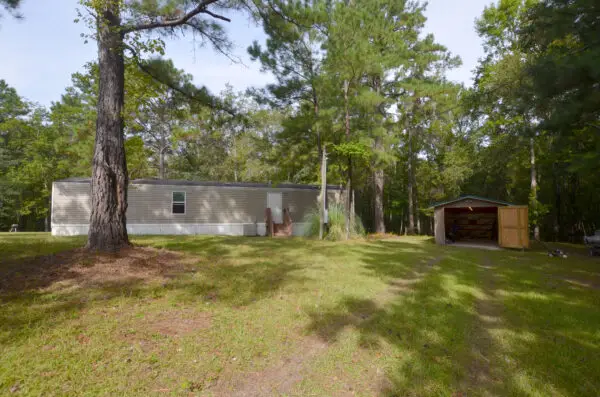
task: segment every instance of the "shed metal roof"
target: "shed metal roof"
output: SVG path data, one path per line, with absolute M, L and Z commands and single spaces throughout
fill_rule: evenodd
M 174 180 L 149 179 L 138 179 L 130 181 L 130 184 L 135 185 L 153 185 L 176 186 L 207 186 L 230 187 L 266 188 L 279 189 L 296 189 L 317 190 L 321 187 L 316 185 L 292 184 L 284 183 L 279 184 L 265 183 L 228 182 L 204 181 Z M 91 178 L 72 177 L 55 181 L 56 182 L 89 183 L 91 182 Z M 341 187 L 336 185 L 328 185 L 326 189 L 333 190 L 341 190 Z
M 475 195 L 464 195 L 454 199 L 450 200 L 432 204 L 430 208 L 436 208 L 442 206 L 448 205 L 454 203 L 469 199 L 483 201 L 501 205 L 511 206 L 515 204 L 499 200 L 487 198 Z

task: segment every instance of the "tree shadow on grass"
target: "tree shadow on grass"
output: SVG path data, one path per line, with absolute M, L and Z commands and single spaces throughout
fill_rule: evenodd
M 512 253 L 490 253 L 486 252 L 428 249 L 408 255 L 403 250 L 412 251 L 412 247 L 391 242 L 378 242 L 360 249 L 365 271 L 388 282 L 393 297 L 387 301 L 374 297 L 364 298 L 348 295 L 332 306 L 310 311 L 311 322 L 306 331 L 334 344 L 343 330 L 350 328 L 360 333 L 360 348 L 377 348 L 384 344 L 391 347 L 398 357 L 390 360 L 385 379 L 380 384 L 380 393 L 387 396 L 420 395 L 520 395 L 531 394 L 592 396 L 600 387 L 600 359 L 600 340 L 598 336 L 600 292 L 591 284 L 573 284 L 567 280 L 548 282 L 547 268 L 532 252 L 515 259 Z M 590 273 L 590 265 L 574 262 L 564 263 L 569 269 L 553 269 L 555 274 L 576 273 L 580 267 Z M 449 256 L 429 270 L 420 261 L 438 257 L 445 253 Z M 500 309 L 495 318 L 479 307 L 483 305 L 499 305 Z M 487 272 L 491 272 L 498 281 L 487 287 L 481 278 Z M 505 260 L 493 268 L 482 267 L 488 257 Z M 399 283 L 403 288 L 394 288 Z
M 159 248 L 163 248 L 175 251 L 181 251 L 191 254 L 213 257 L 234 257 L 247 256 L 249 253 L 255 257 L 265 257 L 272 256 L 275 252 L 279 254 L 287 252 L 310 249 L 319 241 L 317 241 L 301 238 L 278 238 L 235 236 L 213 236 L 191 235 L 183 235 L 181 236 L 136 236 L 133 240 L 134 242 Z
M 240 250 L 243 240 L 214 238 L 184 240 L 180 246 L 177 242 L 178 238 L 169 238 L 163 245 L 169 248 L 178 247 L 182 252 L 137 247 L 112 255 L 91 254 L 82 250 L 73 250 L 53 255 L 26 260 L 0 269 L 0 323 L 4 325 L 0 337 L 0 343 L 12 343 L 29 335 L 37 330 L 54 328 L 90 307 L 108 305 L 112 299 L 129 298 L 137 300 L 154 299 L 166 296 L 182 304 L 207 303 L 238 307 L 247 305 L 273 295 L 290 282 L 301 284 L 308 279 L 297 272 L 304 266 L 287 255 L 265 254 L 265 249 L 276 249 L 282 243 L 270 242 L 261 242 L 257 245 L 247 244 Z
M 598 331 L 600 324 L 600 292 L 590 280 L 578 279 L 574 284 L 572 277 L 582 270 L 592 279 L 597 277 L 595 261 L 573 258 L 556 260 L 533 253 L 511 258 L 497 253 L 491 256 L 496 265 L 492 270 L 497 281 L 490 292 L 496 302 L 504 308 L 501 323 L 489 323 L 485 329 L 491 334 L 500 335 L 509 349 L 498 348 L 506 363 L 503 367 L 509 394 L 528 394 L 533 390 L 546 395 L 596 395 L 600 387 L 600 359 L 600 338 Z
M 365 271 L 372 276 L 387 280 L 392 296 L 386 299 L 375 297 L 368 299 L 346 296 L 334 306 L 310 312 L 311 322 L 307 330 L 328 342 L 335 342 L 342 331 L 350 326 L 360 332 L 360 348 L 378 348 L 383 343 L 391 347 L 398 359 L 391 359 L 386 379 L 377 380 L 381 395 L 450 395 L 459 388 L 466 375 L 465 368 L 469 353 L 465 346 L 465 341 L 474 318 L 472 307 L 474 297 L 470 287 L 475 267 L 475 263 L 467 263 L 468 269 L 463 269 L 461 263 L 451 258 L 441 260 L 442 251 L 425 249 L 394 242 L 378 242 L 370 248 L 365 249 L 363 259 Z

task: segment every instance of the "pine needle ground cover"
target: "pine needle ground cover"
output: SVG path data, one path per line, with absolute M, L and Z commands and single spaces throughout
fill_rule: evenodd
M 485 251 L 436 246 L 425 238 L 391 238 L 337 242 L 291 239 L 191 236 L 135 237 L 135 247 L 114 255 L 91 255 L 79 250 L 83 238 L 53 238 L 44 234 L 1 234 L 0 239 L 0 395 L 74 395 L 327 396 L 476 396 L 480 395 L 541 396 L 596 396 L 600 385 L 600 261 L 575 254 L 566 259 L 548 258 L 543 252 Z

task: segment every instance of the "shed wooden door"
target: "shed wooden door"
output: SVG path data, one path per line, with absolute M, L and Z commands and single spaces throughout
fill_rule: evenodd
M 498 207 L 498 220 L 499 244 L 501 247 L 512 248 L 529 248 L 528 215 L 528 207 L 524 206 L 509 206 L 507 207 Z

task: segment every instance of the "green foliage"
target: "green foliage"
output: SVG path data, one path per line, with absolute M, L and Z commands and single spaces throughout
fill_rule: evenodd
M 342 185 L 351 180 L 358 212 L 369 229 L 375 216 L 374 203 L 381 201 L 387 229 L 397 233 L 406 232 L 409 214 L 415 215 L 421 233 L 430 232 L 428 204 L 463 194 L 474 194 L 529 205 L 531 226 L 539 226 L 546 238 L 573 238 L 600 225 L 600 186 L 595 177 L 600 166 L 600 95 L 598 8 L 593 0 L 499 0 L 486 7 L 476 24 L 485 54 L 475 71 L 475 85 L 469 89 L 447 81 L 446 73 L 461 62 L 425 31 L 424 3 L 401 0 L 357 0 L 349 3 L 318 0 L 306 3 L 291 2 L 215 3 L 215 10 L 245 8 L 264 25 L 266 43 L 253 43 L 247 53 L 275 78 L 273 85 L 239 94 L 228 87 L 217 96 L 194 84 L 190 75 L 162 57 L 165 35 L 177 34 L 179 29 L 134 30 L 138 24 L 162 24 L 175 18 L 198 2 L 140 0 L 120 2 L 126 59 L 124 133 L 130 178 L 157 177 L 230 181 L 320 183 L 322 149 L 328 150 L 327 182 Z M 16 221 L 37 229 L 48 212 L 48 195 L 52 180 L 68 176 L 89 176 L 94 139 L 98 88 L 98 65 L 90 62 L 81 73 L 75 73 L 62 98 L 45 111 L 26 102 L 2 80 L 0 86 L 0 229 Z M 222 26 L 208 13 L 199 13 L 182 31 L 194 31 L 218 50 L 226 52 L 231 48 Z M 108 3 L 104 0 L 82 0 L 92 14 Z M 383 175 L 383 193 L 373 185 Z M 538 179 L 532 183 L 532 159 Z M 95 29 L 95 18 L 83 17 Z
M 0 81 L 0 187 L 0 230 L 7 230 L 12 223 L 35 224 L 37 220 L 46 218 L 48 214 L 52 180 L 62 177 L 68 173 L 68 145 L 55 128 L 48 124 L 48 115 L 44 109 L 40 109 L 26 103 L 18 95 L 15 90 L 9 87 L 4 81 Z
M 236 93 L 229 86 L 221 95 L 220 101 L 230 108 L 236 108 L 235 116 L 224 110 L 199 109 L 191 113 L 175 132 L 172 140 L 174 149 L 173 153 L 172 176 L 179 178 L 202 180 L 213 180 L 251 182 L 277 181 L 277 168 L 272 162 L 272 133 L 280 126 L 280 116 L 278 112 L 260 108 L 257 103 L 245 95 Z
M 349 3 L 313 2 L 309 4 L 289 3 L 277 4 L 277 13 L 268 13 L 264 27 L 267 38 L 266 48 L 256 43 L 248 50 L 252 58 L 260 62 L 263 68 L 276 75 L 277 83 L 255 93 L 263 103 L 287 109 L 282 131 L 275 136 L 276 150 L 279 154 L 278 164 L 287 180 L 312 183 L 320 181 L 321 148 L 327 145 L 329 154 L 327 181 L 337 183 L 346 182 L 351 174 L 353 188 L 359 193 L 369 189 L 373 172 L 383 170 L 385 174 L 391 174 L 407 156 L 406 123 L 413 131 L 414 140 L 411 161 L 418 164 L 417 155 L 425 146 L 429 134 L 434 135 L 442 131 L 447 134 L 453 121 L 444 113 L 437 115 L 435 109 L 454 106 L 450 98 L 457 88 L 443 80 L 445 71 L 459 64 L 458 58 L 454 57 L 430 35 L 422 34 L 425 22 L 423 5 L 412 1 L 361 0 Z M 418 102 L 422 104 L 409 111 L 406 104 Z M 422 189 L 426 197 L 431 189 L 427 186 Z M 371 200 L 369 193 L 361 196 L 365 200 Z M 432 116 L 438 119 L 430 123 Z
M 570 1 L 556 0 L 529 1 L 521 0 L 502 0 L 488 7 L 477 24 L 487 56 L 478 67 L 476 85 L 471 97 L 472 115 L 480 127 L 474 129 L 470 136 L 478 146 L 481 167 L 475 172 L 471 184 L 485 191 L 501 192 L 501 198 L 522 203 L 529 202 L 531 226 L 540 226 L 545 237 L 579 239 L 586 229 L 594 229 L 600 222 L 600 186 L 589 177 L 600 167 L 598 124 L 600 103 L 596 88 L 600 82 L 600 68 L 595 60 L 600 56 L 600 46 L 597 39 L 599 33 L 597 24 L 598 12 L 595 2 L 583 0 Z M 529 189 L 529 140 L 535 141 L 538 188 Z
M 370 154 L 370 148 L 363 143 L 359 142 L 345 142 L 334 146 L 332 149 L 332 152 L 344 157 L 350 157 L 360 159 L 367 159 Z
M 16 18 L 21 18 L 22 16 L 17 11 L 20 5 L 21 1 L 22 0 L 0 0 L 0 7 L 6 10 L 10 14 Z M 2 17 L 2 13 L 0 13 L 0 18 Z
M 142 138 L 138 136 L 134 136 L 125 140 L 125 145 L 127 164 L 130 180 L 137 179 L 146 178 L 153 175 L 153 171 L 150 164 L 149 159 L 152 155 L 152 151 L 144 145 Z
M 345 214 L 346 210 L 342 204 L 337 203 L 329 204 L 328 213 L 328 225 L 327 232 L 324 238 L 327 240 L 335 241 L 346 240 L 346 219 Z M 320 217 L 320 209 L 317 208 L 312 210 L 306 214 L 303 222 L 309 225 L 308 226 L 305 231 L 305 236 L 310 237 L 319 237 Z M 357 238 L 365 236 L 365 229 L 359 216 L 353 216 L 350 231 L 350 238 Z

